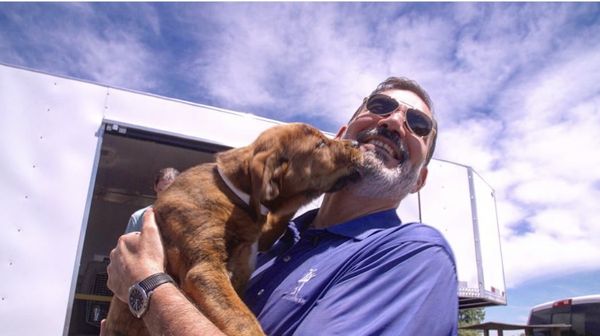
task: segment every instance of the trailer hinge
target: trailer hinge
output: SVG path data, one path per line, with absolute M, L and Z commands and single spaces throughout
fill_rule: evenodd
M 121 134 L 126 134 L 127 132 L 127 128 L 122 126 L 120 126 L 117 124 L 107 124 L 106 126 L 106 130 L 110 132 L 117 132 Z

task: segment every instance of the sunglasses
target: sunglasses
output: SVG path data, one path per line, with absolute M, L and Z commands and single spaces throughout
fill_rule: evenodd
M 399 103 L 398 101 L 391 97 L 383 94 L 374 94 L 367 98 L 366 107 L 369 112 L 382 117 L 387 117 L 400 108 L 406 109 L 405 116 L 405 124 L 412 133 L 420 137 L 428 136 L 433 131 L 433 120 L 428 115 L 421 111 L 404 104 Z

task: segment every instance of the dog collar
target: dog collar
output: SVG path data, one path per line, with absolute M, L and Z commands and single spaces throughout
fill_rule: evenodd
M 235 187 L 231 181 L 226 177 L 218 166 L 217 167 L 217 171 L 222 180 L 223 180 L 229 189 L 248 206 L 250 206 L 250 196 L 246 193 L 242 191 Z M 263 216 L 265 216 L 269 213 L 269 209 L 262 204 L 260 204 L 260 211 Z

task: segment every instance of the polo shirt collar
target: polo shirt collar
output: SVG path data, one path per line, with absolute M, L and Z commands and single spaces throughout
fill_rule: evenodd
M 400 219 L 396 212 L 396 209 L 389 209 L 359 217 L 324 229 L 326 231 L 331 233 L 358 240 L 362 240 L 379 231 L 389 228 L 398 226 L 402 224 Z M 315 209 L 308 212 L 293 220 L 293 222 L 299 232 L 303 232 L 307 230 L 319 210 Z

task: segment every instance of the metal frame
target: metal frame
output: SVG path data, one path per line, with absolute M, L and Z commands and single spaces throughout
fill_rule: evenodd
M 467 172 L 469 184 L 469 188 L 471 204 L 471 209 L 473 229 L 474 234 L 475 238 L 474 242 L 475 246 L 475 251 L 476 263 L 479 265 L 483 265 L 481 249 L 481 244 L 479 226 L 479 219 L 477 209 L 477 201 L 475 192 L 475 188 L 473 180 L 473 171 L 471 167 L 467 167 Z M 485 288 L 484 284 L 485 280 L 484 278 L 483 267 L 478 267 L 478 286 L 480 295 L 484 292 Z
M 80 236 L 78 242 L 75 262 L 73 265 L 73 270 L 71 280 L 71 287 L 69 291 L 69 296 L 63 330 L 63 335 L 67 336 L 71 318 L 75 296 L 77 281 L 84 243 L 85 237 L 87 230 L 92 201 L 94 192 L 94 188 L 99 165 L 101 151 L 104 134 L 104 123 L 101 124 L 97 132 L 98 139 L 93 164 L 93 169 L 88 188 L 88 194 L 86 200 L 84 213 L 81 224 Z

